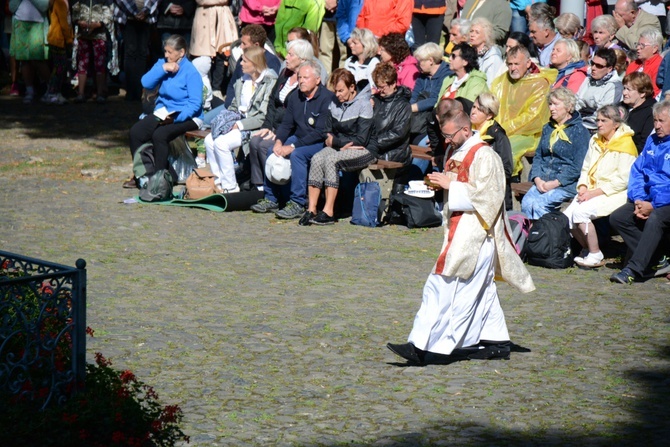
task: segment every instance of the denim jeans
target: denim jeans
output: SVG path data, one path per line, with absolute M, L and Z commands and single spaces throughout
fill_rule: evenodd
M 512 18 L 510 28 L 510 32 L 521 32 L 527 35 L 528 31 L 527 21 L 525 13 L 518 10 L 512 9 Z
M 577 192 L 569 192 L 562 188 L 556 188 L 544 193 L 540 192 L 534 184 L 522 200 L 521 207 L 522 212 L 526 214 L 531 220 L 537 220 L 545 214 L 555 210 L 565 201 L 574 197 Z

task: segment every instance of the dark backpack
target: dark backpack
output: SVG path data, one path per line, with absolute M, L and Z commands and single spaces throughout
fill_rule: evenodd
M 411 229 L 416 228 L 435 227 L 442 225 L 442 216 L 435 208 L 435 201 L 431 198 L 421 198 L 408 195 L 401 191 L 391 196 L 389 202 L 388 223 L 398 225 L 404 225 Z
M 149 178 L 145 187 L 140 190 L 139 198 L 143 201 L 148 202 L 167 201 L 173 199 L 173 177 L 168 170 L 163 169 L 158 171 Z
M 544 215 L 532 225 L 528 237 L 525 249 L 528 264 L 555 269 L 563 269 L 571 266 L 573 262 L 571 254 L 571 236 L 568 228 L 569 224 L 568 219 L 561 211 L 553 211 Z

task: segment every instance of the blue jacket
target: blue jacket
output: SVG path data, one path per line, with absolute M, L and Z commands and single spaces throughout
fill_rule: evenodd
M 203 118 L 203 84 L 201 75 L 189 60 L 183 57 L 179 64 L 181 68 L 175 73 L 166 73 L 163 69 L 163 64 L 167 61 L 161 57 L 156 63 L 142 78 L 142 85 L 145 89 L 152 90 L 160 85 L 155 110 L 165 106 L 169 112 L 180 112 L 174 120 L 176 122 L 183 122 L 193 118 Z
M 363 5 L 363 0 L 340 0 L 337 5 L 335 16 L 337 34 L 342 43 L 346 44 L 348 39 L 349 39 L 352 31 L 356 26 L 357 20 Z
M 331 102 L 335 100 L 335 95 L 320 84 L 312 99 L 308 100 L 304 94 L 300 91 L 295 94 L 290 95 L 287 103 L 287 107 L 281 123 L 277 129 L 276 134 L 276 138 L 284 144 L 295 144 L 296 147 L 309 146 L 326 140 L 325 128 L 329 113 L 329 106 Z
M 544 181 L 560 180 L 560 188 L 574 196 L 576 192 L 576 186 L 587 150 L 590 138 L 590 133 L 583 125 L 581 117 L 578 112 L 574 112 L 572 116 L 567 122 L 565 132 L 570 142 L 559 139 L 554 145 L 553 151 L 550 151 L 550 136 L 556 125 L 553 120 L 544 125 L 539 143 L 537 147 L 529 177 L 529 181 L 533 181 L 535 177 L 539 177 Z
M 653 133 L 647 140 L 643 150 L 638 157 L 631 168 L 628 187 L 628 199 L 633 202 L 637 200 L 649 201 L 655 209 L 657 208 L 670 205 L 670 136 L 660 139 Z
M 441 62 L 439 67 L 435 74 L 431 77 L 425 73 L 421 73 L 415 84 L 411 97 L 410 104 L 418 104 L 418 112 L 430 110 L 435 107 L 438 101 L 439 93 L 445 78 L 453 74 L 453 72 L 445 62 Z M 421 92 L 427 92 L 420 98 Z

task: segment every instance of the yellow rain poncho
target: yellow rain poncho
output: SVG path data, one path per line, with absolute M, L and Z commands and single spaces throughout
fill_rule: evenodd
M 500 101 L 501 107 L 496 119 L 505 130 L 510 141 L 515 165 L 512 175 L 518 175 L 522 168 L 521 158 L 527 153 L 535 150 L 539 142 L 543 126 L 548 122 L 550 117 L 547 101 L 547 96 L 557 76 L 557 71 L 553 69 L 536 69 L 534 73 L 530 69 L 523 78 L 513 82 L 506 72 L 498 77 L 491 84 L 491 91 Z

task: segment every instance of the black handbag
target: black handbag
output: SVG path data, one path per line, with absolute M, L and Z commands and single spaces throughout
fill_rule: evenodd
M 389 200 L 389 210 L 387 214 L 387 223 L 397 225 L 405 225 L 409 228 L 420 228 L 441 226 L 442 222 L 442 215 L 435 209 L 435 201 L 431 198 L 421 198 L 408 195 L 402 191 L 392 195 Z

